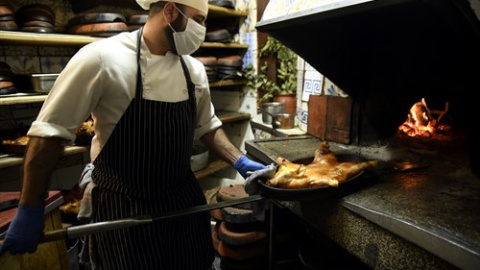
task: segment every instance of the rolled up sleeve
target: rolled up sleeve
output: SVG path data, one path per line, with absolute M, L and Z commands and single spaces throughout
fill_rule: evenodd
M 221 120 L 216 116 L 214 107 L 211 101 L 210 91 L 206 77 L 205 78 L 205 83 L 200 86 L 197 85 L 198 89 L 197 88 L 197 126 L 195 130 L 194 139 L 198 140 L 200 138 L 207 133 L 216 129 L 222 126 Z
M 213 115 L 208 122 L 204 123 L 203 125 L 197 126 L 197 127 L 195 131 L 195 138 L 193 139 L 197 140 L 207 133 L 216 129 L 222 126 L 222 123 L 220 119 L 215 115 Z
M 98 101 L 100 94 L 100 78 L 102 69 L 99 54 L 91 50 L 86 50 L 90 47 L 85 47 L 72 58 L 57 79 L 34 122 L 32 123 L 27 135 L 41 137 L 58 137 L 63 138 L 68 141 L 67 144 L 73 143 L 76 137 L 74 133 L 76 129 L 90 114 L 94 105 Z
M 37 121 L 34 121 L 31 126 L 27 134 L 28 136 L 49 137 L 59 137 L 64 139 L 69 142 L 67 143 L 72 143 L 75 139 L 75 135 L 65 128 L 61 126 L 50 123 L 41 122 Z

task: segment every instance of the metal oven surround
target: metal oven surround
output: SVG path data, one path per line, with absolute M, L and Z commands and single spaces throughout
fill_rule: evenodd
M 477 101 L 470 94 L 480 88 L 476 67 L 480 62 L 480 10 L 473 10 L 470 0 L 385 0 L 379 1 L 345 0 L 258 22 L 256 28 L 278 39 L 342 89 L 353 101 L 356 114 L 348 143 L 336 142 L 331 150 L 337 153 L 358 154 L 366 158 L 376 158 L 385 163 L 404 161 L 427 163 L 429 167 L 417 171 L 384 175 L 368 180 L 368 184 L 329 203 L 323 201 L 279 201 L 284 205 L 373 268 L 394 269 L 400 265 L 405 269 L 475 269 L 480 263 L 480 135 L 477 130 L 479 114 L 475 112 Z M 402 140 L 397 135 L 398 127 L 405 121 L 411 105 L 424 98 L 435 104 L 450 103 L 449 116 L 454 124 L 455 134 L 448 141 L 427 141 Z M 306 138 L 250 141 L 246 145 L 247 153 L 264 162 L 273 162 L 279 155 L 296 161 L 311 157 L 320 139 L 307 136 Z M 312 42 L 311 35 L 318 35 L 318 41 Z M 391 240 L 385 243 L 379 235 Z

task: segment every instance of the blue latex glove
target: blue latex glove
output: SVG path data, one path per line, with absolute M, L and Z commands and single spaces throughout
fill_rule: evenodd
M 45 207 L 28 207 L 19 205 L 16 213 L 8 228 L 3 244 L 0 248 L 0 256 L 8 250 L 12 254 L 32 253 L 36 251 L 38 243 L 42 235 L 45 223 L 44 211 Z
M 235 162 L 234 167 L 245 179 L 250 175 L 246 172 L 252 172 L 266 168 L 266 166 L 260 163 L 253 161 L 249 159 L 244 155 L 243 155 Z

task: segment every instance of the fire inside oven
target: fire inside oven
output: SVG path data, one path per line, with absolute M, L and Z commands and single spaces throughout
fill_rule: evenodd
M 400 134 L 405 134 L 411 137 L 425 137 L 430 138 L 437 135 L 447 134 L 451 129 L 451 123 L 446 123 L 443 117 L 448 113 L 449 102 L 445 102 L 445 106 L 443 110 L 430 110 L 424 97 L 422 100 L 414 104 L 411 108 L 408 114 L 407 120 L 399 127 Z
M 442 102 L 432 102 L 428 98 L 424 98 L 414 103 L 406 114 L 405 121 L 398 128 L 395 138 L 407 147 L 420 147 L 430 148 L 435 151 L 446 151 L 455 147 L 457 152 L 464 148 L 464 152 L 467 153 L 466 144 L 468 138 L 464 129 L 458 125 L 456 119 L 449 112 L 450 103 L 448 101 Z

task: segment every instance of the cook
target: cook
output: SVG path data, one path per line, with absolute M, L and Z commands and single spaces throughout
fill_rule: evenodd
M 23 183 L 19 206 L 7 232 L 0 254 L 8 251 L 14 254 L 35 251 L 44 227 L 44 201 L 50 178 L 64 146 L 75 141 L 74 131 L 90 114 L 94 121 L 95 134 L 91 144 L 91 178 L 94 184 L 90 194 L 92 198 L 91 223 L 145 215 L 152 215 L 207 203 L 205 197 L 190 167 L 190 157 L 194 139 L 199 139 L 213 152 L 234 166 L 244 178 L 248 171 L 264 169 L 264 165 L 249 159 L 228 140 L 215 113 L 211 101 L 207 75 L 203 64 L 189 55 L 198 49 L 205 37 L 205 22 L 208 11 L 208 0 L 137 0 L 138 4 L 150 13 L 144 28 L 131 32 L 126 32 L 85 45 L 69 62 L 58 78 L 28 133 L 30 141 L 25 157 Z M 133 227 L 95 234 L 89 237 L 90 260 L 93 269 L 158 269 L 210 269 L 214 256 L 210 227 L 210 215 L 206 212 Z

